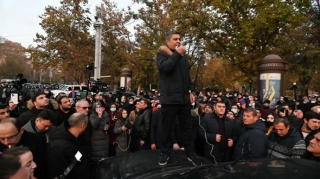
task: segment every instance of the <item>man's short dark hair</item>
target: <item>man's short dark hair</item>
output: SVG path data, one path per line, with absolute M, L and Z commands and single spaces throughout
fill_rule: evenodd
M 215 107 L 217 104 L 224 104 L 225 106 L 225 103 L 221 101 L 216 101 L 214 104 Z
M 252 112 L 253 116 L 257 116 L 257 112 L 254 108 L 250 107 L 249 107 L 245 109 L 244 108 L 244 113 L 247 113 Z
M 316 119 L 320 120 L 320 114 L 317 113 L 312 111 L 309 111 L 305 113 L 303 118 L 304 118 L 308 121 L 311 119 Z
M 281 104 L 283 105 L 281 106 L 288 106 L 289 110 L 293 110 L 292 111 L 295 109 L 295 104 L 292 102 L 285 102 Z
M 239 111 L 240 109 L 240 105 L 239 107 L 235 101 L 234 103 L 233 101 L 232 106 L 236 106 Z
M 31 99 L 32 102 L 35 102 L 37 97 L 41 95 L 47 95 L 43 92 L 37 92 Z
M 179 34 L 181 33 L 175 30 L 170 30 L 172 31 L 167 32 L 165 36 L 165 40 L 170 40 L 170 38 L 171 38 L 173 34 Z
M 52 110 L 50 109 L 46 109 L 42 111 L 37 115 L 39 116 L 36 116 L 42 120 L 48 120 L 53 124 L 55 124 L 56 120 L 57 117 L 55 112 Z
M 57 100 L 58 104 L 61 104 L 62 99 L 66 98 L 69 99 L 67 96 L 59 96 Z
M 290 124 L 290 123 L 287 119 L 283 118 L 275 118 L 273 124 L 276 124 L 283 123 L 286 128 L 291 125 Z

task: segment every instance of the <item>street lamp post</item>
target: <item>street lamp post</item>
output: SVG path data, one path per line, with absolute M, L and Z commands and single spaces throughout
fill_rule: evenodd
M 251 92 L 252 88 L 252 82 L 254 81 L 250 80 L 249 83 L 250 96 L 252 94 L 252 90 Z
M 297 88 L 296 83 L 293 83 L 292 89 L 294 94 L 294 100 L 296 103 L 297 97 L 296 90 Z
M 102 27 L 103 23 L 100 17 L 98 16 L 95 17 L 96 21 L 95 23 L 94 21 L 94 27 L 96 31 L 95 44 L 95 60 L 94 67 L 95 65 L 94 72 L 94 80 L 100 79 L 101 77 L 101 45 Z
M 59 77 L 63 79 L 65 85 L 65 76 L 61 77 Z

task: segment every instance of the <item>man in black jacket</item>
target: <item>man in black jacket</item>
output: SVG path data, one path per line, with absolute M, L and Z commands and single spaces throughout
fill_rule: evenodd
M 19 116 L 18 121 L 22 124 L 20 125 L 24 125 L 27 123 L 31 120 L 36 118 L 39 113 L 45 109 L 49 109 L 56 110 L 58 107 L 58 105 L 56 101 L 52 99 L 49 100 L 46 96 L 46 94 L 42 92 L 39 92 L 34 95 L 30 101 L 29 99 L 27 106 L 29 110 L 23 113 Z
M 161 94 L 160 99 L 162 106 L 163 126 L 163 132 L 161 156 L 158 163 L 161 166 L 167 165 L 171 151 L 171 134 L 176 116 L 178 116 L 179 122 L 183 137 L 185 150 L 188 160 L 192 162 L 195 165 L 201 165 L 200 161 L 195 154 L 192 138 L 191 115 L 190 111 L 191 105 L 195 100 L 194 94 L 190 92 L 194 90 L 189 73 L 189 65 L 188 67 L 185 51 L 185 47 L 181 44 L 179 32 L 173 30 L 167 33 L 165 38 L 166 42 L 166 46 L 161 46 L 160 50 L 157 54 L 157 65 L 160 77 L 160 87 L 161 85 L 160 94 Z
M 267 148 L 267 138 L 266 134 L 265 134 L 267 130 L 265 125 L 263 121 L 259 120 L 255 109 L 250 107 L 244 110 L 243 117 L 243 122 L 245 126 L 244 131 L 239 137 L 239 138 L 236 143 L 234 150 L 233 157 L 235 160 L 238 159 L 243 156 L 244 154 L 243 159 L 260 159 L 265 157 Z
M 131 141 L 131 152 L 133 152 L 141 150 L 145 150 L 149 148 L 149 134 L 151 115 L 151 110 L 149 106 L 149 103 L 147 99 L 141 99 L 138 105 L 139 111 L 139 112 L 132 126 Z
M 75 113 L 70 116 L 69 120 L 65 122 L 61 125 L 54 131 L 50 137 L 50 142 L 49 142 L 47 158 L 48 174 L 48 178 L 58 177 L 64 174 L 64 172 L 71 163 L 77 160 L 76 164 L 74 166 L 66 177 L 67 178 L 87 179 L 91 178 L 90 173 L 90 167 L 89 162 L 88 153 L 86 149 L 85 141 L 81 141 L 79 137 L 86 129 L 88 122 L 88 118 L 85 114 L 81 113 Z M 79 151 L 82 156 L 79 162 L 75 157 L 75 156 Z
M 57 101 L 59 105 L 59 107 L 57 111 L 58 117 L 56 121 L 57 125 L 55 126 L 57 126 L 64 122 L 68 120 L 71 115 L 77 111 L 73 108 L 69 98 L 66 96 L 62 96 L 58 98 Z
M 34 158 L 34 162 L 38 165 L 34 172 L 34 176 L 39 179 L 45 179 L 47 178 L 46 173 L 46 169 L 45 158 L 47 146 L 46 141 L 46 139 L 44 135 L 36 134 L 25 131 L 21 124 L 14 118 L 6 118 L 1 121 L 0 126 L 0 152 L 3 152 L 3 150 L 8 148 L 15 147 L 28 147 L 32 153 Z
M 226 162 L 231 160 L 231 148 L 233 145 L 233 123 L 230 119 L 225 116 L 226 107 L 225 103 L 221 102 L 217 102 L 214 107 L 214 112 L 209 115 L 205 116 L 201 121 L 199 131 L 199 135 L 201 139 L 206 140 L 211 144 L 205 143 L 204 156 L 209 159 L 214 161 L 216 163 Z M 213 146 L 213 151 L 212 149 Z

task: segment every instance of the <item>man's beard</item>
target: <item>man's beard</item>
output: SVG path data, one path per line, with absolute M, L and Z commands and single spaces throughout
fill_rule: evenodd
M 62 108 L 62 111 L 66 111 L 67 112 L 72 108 L 70 107 L 68 108 Z

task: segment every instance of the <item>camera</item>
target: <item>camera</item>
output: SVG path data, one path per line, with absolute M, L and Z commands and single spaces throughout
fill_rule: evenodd
M 280 112 L 284 112 L 288 109 L 284 108 L 282 108 L 284 107 L 280 105 L 277 107 L 277 111 Z

